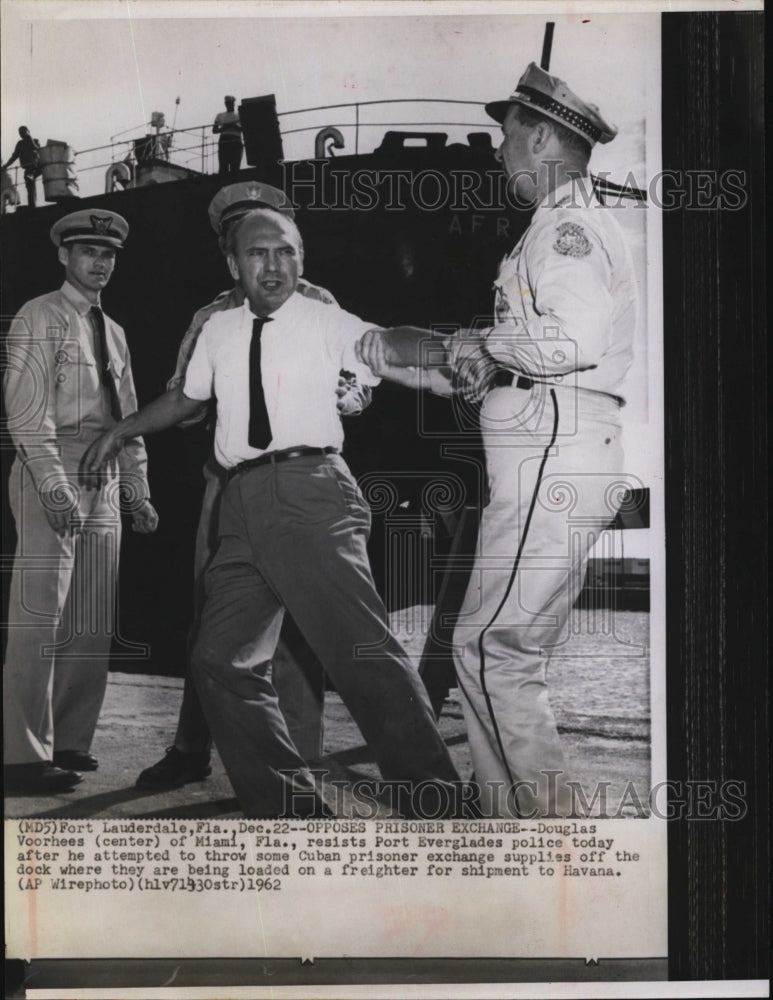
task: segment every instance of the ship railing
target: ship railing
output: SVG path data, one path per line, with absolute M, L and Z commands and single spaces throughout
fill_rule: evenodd
M 495 142 L 499 126 L 484 116 L 482 102 L 425 98 L 350 102 L 301 108 L 277 113 L 286 160 L 310 159 L 316 155 L 317 147 L 314 140 L 323 129 L 337 129 L 343 138 L 344 146 L 333 143 L 334 149 L 326 145 L 326 155 L 347 155 L 371 152 L 379 144 L 388 129 L 410 129 L 423 132 L 431 130 L 448 130 L 450 141 L 466 141 L 466 134 L 461 130 L 490 131 Z M 110 143 L 76 151 L 78 178 L 83 177 L 121 162 L 133 167 L 137 161 L 135 143 L 148 135 L 149 141 L 158 140 L 159 158 L 202 174 L 212 174 L 218 171 L 217 152 L 219 137 L 212 134 L 212 121 L 184 128 L 159 129 L 152 133 L 153 123 L 143 124 L 111 137 Z M 22 171 L 14 165 L 3 185 L 5 210 L 6 197 L 17 205 L 26 200 Z M 439 114 L 425 115 L 428 106 L 476 109 L 467 121 L 458 120 L 462 115 L 454 115 L 452 121 Z M 392 120 L 371 120 L 371 110 L 399 104 L 401 113 Z M 95 190 L 88 190 L 94 183 L 81 184 L 83 196 L 101 192 L 101 185 Z
M 427 115 L 427 105 L 446 108 L 453 105 L 455 112 L 462 107 L 473 108 L 482 113 L 484 102 L 450 99 L 406 98 L 353 102 L 309 107 L 278 113 L 286 160 L 304 159 L 315 153 L 297 148 L 296 140 L 289 137 L 305 138 L 308 133 L 318 133 L 323 127 L 334 128 L 341 132 L 345 140 L 344 151 L 355 155 L 373 150 L 383 138 L 386 129 L 409 128 L 424 132 L 433 129 L 457 130 L 448 134 L 451 141 L 466 141 L 466 133 L 458 130 L 491 131 L 493 139 L 500 129 L 499 125 L 485 117 L 485 113 L 470 114 L 471 121 L 448 120 L 445 116 Z M 371 121 L 369 113 L 372 109 L 400 105 L 403 120 Z M 316 121 L 308 124 L 296 124 L 299 115 L 316 116 Z M 335 118 L 331 118 L 330 112 L 336 112 Z M 409 113 L 412 106 L 415 113 Z

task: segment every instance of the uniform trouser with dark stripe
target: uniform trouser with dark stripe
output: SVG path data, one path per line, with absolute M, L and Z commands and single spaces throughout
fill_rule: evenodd
M 315 760 L 322 755 L 324 695 L 324 676 L 322 667 L 288 615 L 285 619 L 271 666 L 271 679 L 293 740 L 303 758 Z M 220 501 L 225 479 L 223 471 L 211 456 L 204 468 L 205 490 L 196 536 L 194 563 L 194 611 L 190 634 L 191 645 L 195 640 L 204 603 L 204 579 L 206 570 L 217 548 L 218 520 Z M 201 752 L 210 750 L 211 734 L 189 670 L 186 675 L 174 746 L 182 752 Z
M 622 459 L 618 406 L 604 395 L 536 387 L 531 390 L 504 387 L 493 390 L 484 401 L 481 418 L 491 498 L 482 515 L 474 567 L 455 631 L 456 666 L 476 780 L 481 786 L 481 808 L 484 815 L 568 815 L 572 809 L 567 765 L 548 696 L 547 669 L 551 651 L 559 644 L 573 604 L 583 585 L 589 551 L 617 510 Z
M 121 532 L 116 478 L 98 490 L 79 490 L 80 529 L 61 538 L 51 527 L 29 471 L 17 457 L 12 467 L 9 482 L 10 503 L 18 537 L 10 589 L 5 660 L 4 721 L 5 764 L 20 764 L 50 761 L 55 750 L 89 751 L 106 689 L 110 647 L 115 625 L 114 606 Z M 76 470 L 84 447 L 63 450 L 66 467 Z M 76 472 L 71 481 L 73 490 L 78 490 Z
M 309 456 L 247 470 L 230 479 L 221 502 L 219 547 L 206 575 L 206 601 L 193 658 L 196 681 L 218 750 L 246 816 L 273 816 L 295 811 L 315 788 L 308 767 L 290 738 L 267 672 L 286 607 L 326 670 L 375 755 L 384 779 L 417 783 L 425 781 L 454 782 L 459 779 L 436 726 L 429 699 L 417 672 L 388 628 L 386 612 L 374 586 L 365 548 L 371 514 L 342 458 Z

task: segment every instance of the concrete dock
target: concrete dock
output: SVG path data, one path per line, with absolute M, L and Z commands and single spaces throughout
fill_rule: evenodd
M 606 805 L 613 810 L 632 781 L 639 799 L 646 804 L 650 781 L 650 738 L 648 617 L 647 613 L 617 613 L 612 633 L 596 628 L 590 612 L 583 617 L 584 629 L 573 635 L 550 662 L 549 685 L 551 699 L 573 772 L 590 800 L 597 782 L 611 782 Z M 164 792 L 149 792 L 134 787 L 139 772 L 158 760 L 173 740 L 182 694 L 183 679 L 139 674 L 111 673 L 92 752 L 99 758 L 99 770 L 85 774 L 83 782 L 70 792 L 48 797 L 16 796 L 5 799 L 5 817 L 87 818 L 92 817 L 136 817 L 238 818 L 242 815 L 225 771 L 215 753 L 212 775 L 206 780 Z M 379 777 L 374 759 L 337 693 L 326 693 L 324 758 L 315 768 L 327 769 L 336 780 Z M 471 762 L 457 689 L 452 689 L 440 715 L 439 727 L 462 778 L 470 778 Z M 410 610 L 392 616 L 392 624 L 415 662 L 420 658 L 425 638 Z

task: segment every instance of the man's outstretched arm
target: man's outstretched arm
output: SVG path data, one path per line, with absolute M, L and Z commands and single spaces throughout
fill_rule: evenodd
M 428 389 L 440 395 L 452 395 L 452 364 L 453 350 L 450 343 L 451 338 L 434 337 L 430 330 L 405 326 L 386 329 L 374 329 L 366 332 L 355 347 L 358 359 L 369 366 L 376 375 L 414 389 Z
M 7 169 L 11 165 L 18 159 L 20 154 L 18 149 L 15 149 L 13 154 L 2 166 L 2 170 Z
M 180 386 L 168 391 L 149 404 L 124 419 L 92 443 L 82 459 L 81 466 L 82 481 L 87 488 L 96 488 L 101 480 L 99 474 L 105 464 L 116 457 L 127 439 L 154 433 L 171 427 L 188 418 L 200 408 L 201 400 L 191 399 L 184 395 Z

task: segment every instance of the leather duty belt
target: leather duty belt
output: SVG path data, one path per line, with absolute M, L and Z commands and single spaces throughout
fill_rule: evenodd
M 537 384 L 552 388 L 557 388 L 548 382 L 539 382 L 527 377 L 505 369 L 500 369 L 497 372 L 492 383 L 492 387 L 509 387 L 513 386 L 519 389 L 530 390 Z M 613 394 L 597 390 L 587 389 L 580 389 L 580 391 L 592 393 L 596 395 L 604 396 L 616 403 L 618 407 L 626 406 L 623 398 Z
M 226 471 L 228 480 L 240 473 L 261 466 L 283 462 L 291 459 L 315 455 L 324 455 L 339 454 L 339 449 L 331 446 L 321 447 L 302 446 L 278 451 L 268 452 L 254 459 L 244 461 Z

